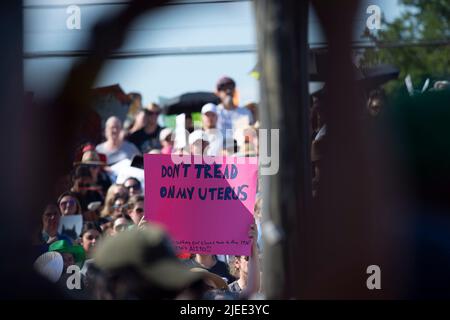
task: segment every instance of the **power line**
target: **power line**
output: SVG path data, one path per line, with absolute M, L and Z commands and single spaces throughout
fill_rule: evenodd
M 257 53 L 256 45 L 237 45 L 235 46 L 220 46 L 177 48 L 165 48 L 149 50 L 121 51 L 114 52 L 110 54 L 109 59 L 116 59 L 139 58 L 147 57 L 166 56 L 202 55 L 219 54 Z M 48 58 L 67 58 L 86 57 L 93 54 L 93 52 L 88 50 L 68 50 L 66 51 L 45 51 L 24 53 L 23 58 L 25 59 Z
M 229 45 L 227 46 L 189 47 L 181 48 L 163 48 L 144 50 L 117 51 L 110 54 L 109 59 L 118 59 L 139 58 L 163 56 L 176 56 L 199 55 L 224 54 L 257 53 L 257 45 Z M 441 47 L 450 45 L 450 40 L 442 40 L 425 41 L 407 42 L 390 42 L 368 43 L 357 42 L 351 44 L 351 48 L 355 50 L 368 49 L 391 49 L 409 47 Z M 24 59 L 48 58 L 66 58 L 87 57 L 94 53 L 88 50 L 67 50 L 65 51 L 46 51 L 26 52 L 22 55 Z M 310 44 L 310 51 L 321 51 L 327 49 L 327 42 Z
M 351 43 L 350 45 L 352 49 L 389 49 L 409 47 L 435 47 L 450 46 L 450 39 L 442 39 L 440 40 L 431 40 L 409 41 L 402 41 L 392 42 L 394 41 L 386 42 L 369 42 L 371 41 L 363 42 L 360 41 Z M 320 42 L 316 43 L 310 44 L 310 50 L 319 50 L 326 49 L 328 45 L 326 42 Z
M 213 4 L 228 3 L 245 2 L 249 2 L 253 0 L 216 0 L 218 1 L 210 0 L 206 0 L 204 1 L 200 0 L 198 1 L 171 1 L 161 5 L 162 6 L 177 6 L 181 5 L 204 4 Z M 131 1 L 118 1 L 114 2 L 108 2 L 92 3 L 88 3 L 76 4 L 80 7 L 99 6 L 118 6 L 129 5 Z M 46 4 L 42 5 L 24 4 L 23 7 L 25 9 L 43 9 L 62 8 L 66 8 L 71 4 Z

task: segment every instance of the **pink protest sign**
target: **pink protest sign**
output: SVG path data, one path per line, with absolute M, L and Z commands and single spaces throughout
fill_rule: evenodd
M 145 181 L 145 216 L 147 221 L 162 224 L 174 241 L 176 249 L 181 252 L 209 254 L 250 255 L 251 244 L 248 234 L 250 226 L 253 222 L 253 213 L 256 194 L 257 174 L 258 168 L 256 158 L 216 157 L 198 157 L 184 156 L 183 162 L 177 164 L 172 161 L 171 155 L 157 155 L 145 154 L 144 159 Z

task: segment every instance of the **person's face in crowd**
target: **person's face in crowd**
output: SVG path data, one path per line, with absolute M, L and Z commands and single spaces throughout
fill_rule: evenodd
M 207 112 L 204 114 L 202 114 L 202 120 L 204 130 L 216 128 L 217 120 L 217 114 L 213 112 Z
M 133 209 L 129 211 L 129 215 L 132 219 L 134 223 L 134 224 L 138 225 L 144 215 L 144 202 L 138 202 L 134 205 Z
M 48 205 L 45 209 L 45 210 L 42 217 L 43 226 L 43 230 L 48 234 L 51 236 L 56 236 L 59 223 L 61 214 L 57 206 L 55 205 Z
M 114 193 L 114 197 L 119 197 L 124 198 L 128 197 L 129 192 L 128 191 L 123 185 L 118 185 Z
M 142 110 L 138 112 L 135 118 L 135 123 L 134 128 L 135 126 L 137 130 L 138 129 L 142 128 L 146 126 L 148 122 L 148 116 L 147 116 L 145 111 Z
M 113 207 L 113 218 L 119 216 L 124 213 L 125 205 L 125 200 L 122 198 L 117 198 L 114 203 L 112 209 Z
M 90 255 L 97 242 L 100 237 L 100 233 L 96 230 L 95 229 L 91 229 L 84 233 L 82 239 L 82 243 L 81 243 L 87 255 Z
M 247 256 L 240 256 L 238 259 L 236 256 L 235 263 L 235 268 L 238 270 L 241 275 L 244 274 L 248 274 L 248 263 L 249 257 Z
M 91 177 L 82 177 L 77 179 L 76 178 L 74 185 L 75 188 L 74 188 L 76 192 L 79 192 L 83 194 L 87 192 L 89 188 L 93 185 L 93 178 Z
M 103 235 L 111 235 L 113 231 L 113 223 L 112 221 L 108 221 L 108 222 L 101 224 L 100 226 Z
M 63 258 L 64 268 L 64 273 L 70 265 L 75 265 L 75 260 L 72 254 L 70 253 L 61 253 L 61 254 Z
M 127 219 L 123 218 L 117 218 L 114 223 L 113 230 L 112 234 L 114 235 L 120 232 L 122 232 L 128 229 L 129 225 L 130 225 Z
M 137 96 L 134 101 L 134 102 L 138 107 L 142 107 L 142 98 L 141 96 Z
M 92 165 L 88 167 L 91 174 L 93 183 L 94 182 L 97 182 L 98 176 L 100 172 L 101 168 L 101 167 L 96 165 Z
M 106 139 L 111 141 L 115 141 L 119 140 L 121 136 L 122 126 L 120 120 L 116 118 L 110 118 L 106 123 L 105 129 L 105 133 Z
M 151 111 L 147 110 L 145 111 L 146 115 L 146 123 L 153 126 L 157 124 L 157 120 L 160 113 L 157 111 Z
M 228 85 L 223 85 L 218 91 L 218 95 L 221 101 L 225 108 L 234 108 L 233 98 L 235 91 L 235 86 L 231 84 L 226 84 Z
M 368 111 L 371 116 L 374 117 L 378 116 L 382 108 L 382 102 L 380 99 L 376 98 L 372 99 L 371 99 L 368 104 Z
M 165 146 L 173 147 L 174 143 L 173 139 L 173 135 L 171 133 L 167 138 L 161 141 L 161 145 L 164 147 Z
M 97 215 L 96 211 L 89 210 L 82 212 L 83 217 L 83 221 L 87 222 L 88 221 L 94 222 L 97 221 L 98 217 L 98 213 Z
M 70 196 L 64 196 L 61 200 L 59 204 L 60 212 L 61 210 L 62 215 L 73 215 L 77 214 L 77 203 L 76 199 Z
M 129 194 L 130 197 L 134 195 L 140 195 L 141 193 L 141 187 L 135 180 L 129 179 L 124 182 L 124 187 L 128 190 Z

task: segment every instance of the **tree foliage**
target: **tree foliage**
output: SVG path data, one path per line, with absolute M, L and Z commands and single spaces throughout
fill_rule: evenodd
M 403 86 L 403 78 L 410 73 L 416 88 L 421 86 L 426 78 L 433 80 L 448 78 L 450 74 L 450 0 L 400 0 L 405 9 L 398 18 L 391 22 L 387 22 L 383 19 L 382 29 L 373 34 L 366 31 L 364 36 L 369 38 L 382 47 L 383 43 L 396 44 L 392 47 L 366 49 L 360 62 L 362 66 L 371 66 L 382 63 L 392 64 L 400 68 L 399 80 L 390 83 L 387 87 L 388 92 Z M 418 45 L 411 46 L 414 43 Z

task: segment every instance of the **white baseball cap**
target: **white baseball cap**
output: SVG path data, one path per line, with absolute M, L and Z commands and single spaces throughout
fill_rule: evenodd
M 213 103 L 208 103 L 206 104 L 202 107 L 201 112 L 202 114 L 206 114 L 208 112 L 212 112 L 216 114 L 217 114 L 217 106 Z
M 169 128 L 165 128 L 161 130 L 159 137 L 160 141 L 163 141 L 167 139 L 167 137 L 173 133 L 173 129 Z

